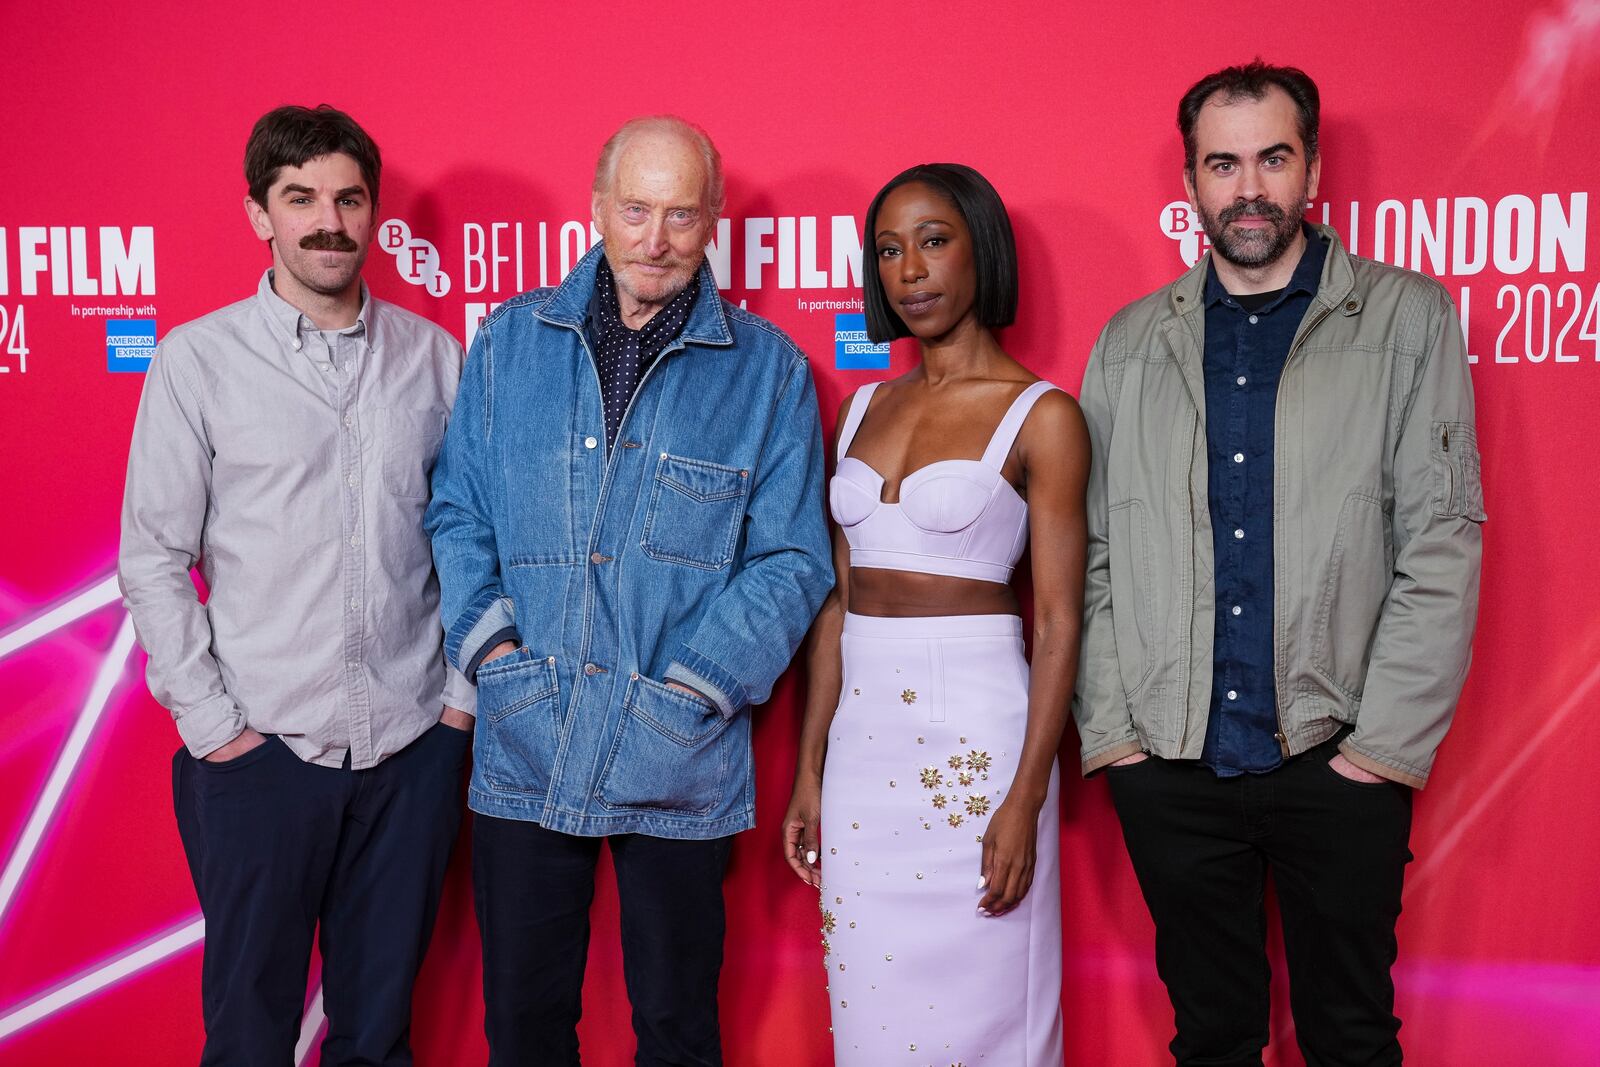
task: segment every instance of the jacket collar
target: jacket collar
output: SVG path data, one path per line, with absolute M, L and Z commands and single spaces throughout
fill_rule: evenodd
M 1338 308 L 1348 315 L 1358 312 L 1363 302 L 1361 294 L 1355 292 L 1355 273 L 1338 235 L 1332 227 L 1311 223 L 1313 229 L 1326 240 L 1328 245 L 1315 300 L 1330 309 Z M 1206 285 L 1213 253 L 1209 250 L 1195 265 L 1168 287 L 1169 310 L 1181 317 L 1204 309 Z
M 580 331 L 584 329 L 600 259 L 603 255 L 603 243 L 598 243 L 579 261 L 555 291 L 537 310 L 537 317 L 546 322 Z M 725 346 L 733 343 L 717 284 L 708 261 L 702 261 L 699 271 L 699 292 L 679 339 L 683 342 Z

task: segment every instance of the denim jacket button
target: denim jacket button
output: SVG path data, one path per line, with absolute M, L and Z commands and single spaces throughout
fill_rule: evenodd
M 597 447 L 597 438 L 593 436 L 587 436 L 584 440 L 584 447 L 591 450 Z

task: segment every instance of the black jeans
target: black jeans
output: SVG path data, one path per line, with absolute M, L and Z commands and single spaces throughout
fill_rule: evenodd
M 1270 869 L 1279 901 L 1297 1037 L 1308 1067 L 1376 1067 L 1402 1063 L 1390 970 L 1396 956 L 1395 924 L 1399 914 L 1411 819 L 1411 790 L 1396 783 L 1361 784 L 1344 778 L 1327 765 L 1337 749 L 1332 740 L 1288 761 L 1270 773 L 1220 779 L 1200 762 L 1149 760 L 1106 771 L 1129 854 L 1156 926 L 1156 963 L 1173 1003 L 1177 1032 L 1169 1048 L 1182 1067 L 1259 1067 L 1269 1035 L 1269 967 L 1265 952 L 1264 883 Z
M 400 752 L 371 769 L 330 768 L 305 763 L 276 738 L 220 765 L 197 760 L 181 749 L 173 756 L 174 797 L 179 829 L 206 923 L 201 999 L 206 1035 L 201 1067 L 282 1067 L 291 1063 L 301 1024 L 313 933 L 318 936 L 327 1027 L 321 1063 L 401 1066 L 413 1064 L 409 1040 L 412 988 L 433 930 L 443 879 L 461 819 L 461 778 L 472 735 L 438 724 Z
M 532 823 L 477 815 L 474 819 L 474 893 L 483 946 L 484 995 L 491 1067 L 565 1067 L 580 1064 L 576 1031 L 588 948 L 595 867 L 602 841 L 609 842 L 618 885 L 624 970 L 637 1044 L 636 1063 L 642 1067 L 714 1067 L 722 1063 L 717 1003 L 725 924 L 722 883 L 731 850 L 732 837 L 696 841 L 659 839 L 631 833 L 603 838 L 565 835 Z

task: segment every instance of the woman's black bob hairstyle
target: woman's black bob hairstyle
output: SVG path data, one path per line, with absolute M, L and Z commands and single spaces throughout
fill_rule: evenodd
M 876 194 L 866 213 L 864 236 L 867 262 L 863 271 L 865 319 L 868 337 L 874 344 L 912 335 L 902 319 L 889 304 L 876 268 L 875 239 L 878 213 L 888 194 L 902 185 L 921 182 L 954 205 L 963 218 L 972 237 L 976 280 L 975 313 L 980 324 L 992 330 L 1014 323 L 1018 300 L 1018 272 L 1015 242 L 1009 216 L 995 188 L 972 167 L 950 163 L 928 163 L 911 167 L 896 176 Z

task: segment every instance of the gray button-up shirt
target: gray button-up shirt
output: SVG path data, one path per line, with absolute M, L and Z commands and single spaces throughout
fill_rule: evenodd
M 119 582 L 148 661 L 149 689 L 171 712 L 189 752 L 201 758 L 247 728 L 279 736 L 302 759 L 322 765 L 370 768 L 403 748 L 439 720 L 441 703 L 474 711 L 473 688 L 443 660 L 438 585 L 422 520 L 434 462 L 456 392 L 463 354 L 457 342 L 436 325 L 366 294 L 355 326 L 323 332 L 273 291 L 268 270 L 255 296 L 175 329 L 161 342 L 147 374 L 130 449 L 119 558 Z M 202 605 L 189 571 L 197 564 L 210 596 Z

